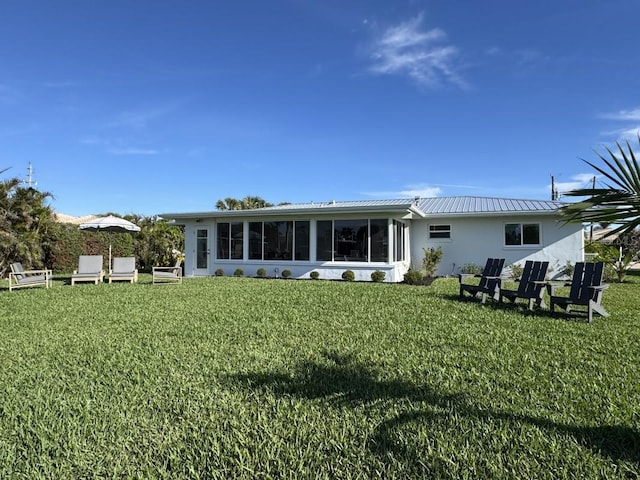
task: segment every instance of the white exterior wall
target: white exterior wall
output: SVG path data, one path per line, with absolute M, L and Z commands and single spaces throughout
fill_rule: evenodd
M 522 215 L 514 216 L 429 218 L 422 220 L 414 220 L 411 225 L 411 256 L 413 268 L 419 268 L 424 256 L 423 248 L 433 248 L 442 247 L 443 255 L 437 275 L 457 275 L 464 264 L 474 264 L 483 267 L 487 258 L 505 258 L 505 268 L 514 263 L 523 264 L 527 260 L 549 261 L 549 276 L 553 277 L 569 262 L 573 264 L 583 260 L 584 246 L 584 236 L 581 224 L 561 224 L 554 217 L 546 216 Z M 540 223 L 541 246 L 505 246 L 504 241 L 504 227 L 506 223 Z M 429 239 L 429 226 L 433 225 L 451 225 L 451 239 Z
M 291 278 L 308 279 L 312 271 L 318 271 L 321 279 L 341 279 L 344 270 L 353 270 L 356 281 L 370 281 L 372 273 L 377 270 L 385 272 L 385 282 L 394 283 L 402 282 L 409 267 L 409 260 L 402 262 L 376 262 L 316 261 L 316 221 L 320 220 L 378 218 L 389 218 L 388 214 L 348 215 L 310 218 L 309 216 L 277 218 L 272 220 L 310 220 L 310 261 L 256 260 L 222 260 L 216 258 L 216 221 L 212 219 L 203 219 L 199 222 L 191 221 L 185 221 L 185 254 L 184 271 L 186 277 L 203 276 L 213 276 L 218 269 L 222 269 L 226 276 L 232 276 L 237 268 L 243 269 L 245 276 L 256 276 L 258 268 L 264 268 L 268 277 L 280 277 L 283 270 L 291 270 Z M 196 230 L 208 228 L 209 254 L 208 270 L 204 271 L 196 269 Z M 265 221 L 265 217 L 225 218 L 220 222 L 244 222 L 244 239 L 248 238 L 248 222 L 257 221 Z M 393 258 L 392 225 L 389 224 L 389 258 Z M 245 239 L 243 243 L 243 257 L 248 258 L 248 243 Z M 409 256 L 409 239 L 407 234 L 405 250 Z M 400 216 L 395 218 L 400 221 Z
M 584 235 L 580 224 L 563 225 L 551 216 L 528 215 L 496 216 L 435 217 L 408 221 L 409 230 L 406 240 L 406 246 L 410 261 L 393 263 L 339 262 L 315 261 L 316 241 L 315 220 L 342 218 L 380 218 L 384 215 L 356 215 L 329 217 L 286 217 L 286 219 L 310 220 L 310 261 L 216 260 L 216 223 L 214 219 L 190 220 L 185 222 L 185 263 L 184 268 L 186 276 L 212 276 L 218 268 L 223 269 L 226 276 L 232 276 L 236 268 L 243 268 L 245 276 L 255 276 L 258 268 L 264 268 L 269 276 L 281 276 L 281 272 L 286 269 L 291 270 L 293 278 L 308 278 L 312 271 L 319 271 L 321 279 L 341 279 L 342 273 L 348 269 L 354 271 L 357 280 L 369 281 L 371 273 L 377 270 L 386 272 L 385 282 L 401 282 L 409 266 L 419 269 L 425 252 L 421 249 L 443 247 L 443 257 L 436 275 L 457 275 L 464 264 L 484 265 L 488 257 L 505 258 L 505 267 L 515 263 L 523 264 L 527 260 L 550 261 L 550 277 L 556 275 L 567 262 L 573 263 L 583 261 Z M 504 227 L 506 223 L 540 223 L 541 246 L 504 246 Z M 196 270 L 196 233 L 198 229 L 208 229 L 209 251 L 208 270 Z M 429 239 L 429 228 L 430 224 L 451 226 L 451 239 Z M 226 218 L 222 221 L 261 221 L 265 218 Z M 244 241 L 244 256 L 248 255 L 248 242 Z M 393 258 L 393 246 L 390 240 L 389 258 Z

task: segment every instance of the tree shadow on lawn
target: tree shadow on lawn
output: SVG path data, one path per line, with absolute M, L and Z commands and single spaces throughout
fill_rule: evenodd
M 515 432 L 521 424 L 535 426 L 551 434 L 570 435 L 579 444 L 613 461 L 627 461 L 640 464 L 640 433 L 636 430 L 623 425 L 578 426 L 554 422 L 547 419 L 483 409 L 467 401 L 464 394 L 441 394 L 429 387 L 398 380 L 379 380 L 374 368 L 357 360 L 351 356 L 332 352 L 324 352 L 324 362 L 302 361 L 293 375 L 286 375 L 276 372 L 239 374 L 228 377 L 232 384 L 251 390 L 264 390 L 279 396 L 291 396 L 308 400 L 323 399 L 332 405 L 346 406 L 373 405 L 385 400 L 406 400 L 425 403 L 434 408 L 402 413 L 382 422 L 369 440 L 369 449 L 384 459 L 390 454 L 402 459 L 409 468 L 419 469 L 424 463 L 417 453 L 395 441 L 400 428 L 417 423 L 431 422 L 435 418 L 446 424 L 450 416 L 489 422 L 498 420 L 510 424 Z M 439 409 L 447 413 L 438 413 Z

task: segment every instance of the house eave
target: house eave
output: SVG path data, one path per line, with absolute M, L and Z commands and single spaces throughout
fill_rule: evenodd
M 161 213 L 160 217 L 177 221 L 200 220 L 209 219 L 214 220 L 220 218 L 236 218 L 281 217 L 281 218 L 305 216 L 313 215 L 314 216 L 362 214 L 368 214 L 400 215 L 404 218 L 424 217 L 423 213 L 413 206 L 392 207 L 386 206 L 351 206 L 345 207 L 334 206 L 330 207 L 318 207 L 287 209 L 263 209 L 241 210 L 230 210 L 199 212 L 175 213 Z

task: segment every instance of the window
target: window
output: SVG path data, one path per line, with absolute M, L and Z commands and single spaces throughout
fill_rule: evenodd
M 293 242 L 293 221 L 277 221 L 275 222 L 264 222 L 263 226 L 265 239 L 264 243 L 263 260 L 292 260 Z
M 217 223 L 217 242 L 216 259 L 243 259 L 243 222 L 233 222 L 229 223 L 225 222 Z
M 371 245 L 371 262 L 388 262 L 388 241 L 389 237 L 388 232 L 388 219 L 370 219 Z
M 317 261 L 388 262 L 389 236 L 389 219 L 341 219 L 332 221 L 317 221 L 316 226 L 316 257 Z
M 248 258 L 254 260 L 254 259 L 261 260 L 262 258 L 262 251 L 264 238 L 262 230 L 263 226 L 262 222 L 249 222 L 249 247 Z
M 405 261 L 405 226 L 401 221 L 394 220 L 394 242 L 395 246 L 394 255 L 394 261 Z
M 367 261 L 368 255 L 368 221 L 359 219 L 357 220 L 334 220 L 334 261 Z
M 317 221 L 316 228 L 316 235 L 317 239 L 316 246 L 316 259 L 320 261 L 331 261 L 333 257 L 332 239 L 333 223 L 332 221 L 326 221 Z
M 429 225 L 429 239 L 451 239 L 451 225 Z
M 309 241 L 310 237 L 310 221 L 295 221 L 294 239 L 295 247 L 294 251 L 295 259 L 296 260 L 308 261 L 310 253 Z
M 536 223 L 527 224 L 513 223 L 505 224 L 505 246 L 540 245 L 540 225 Z
M 309 221 L 271 221 L 269 222 L 249 222 L 249 259 L 256 260 L 291 260 L 294 258 L 297 260 L 309 260 Z

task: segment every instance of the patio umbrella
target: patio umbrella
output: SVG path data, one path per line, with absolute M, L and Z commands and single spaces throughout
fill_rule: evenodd
M 111 268 L 111 254 L 112 250 L 111 239 L 111 232 L 140 232 L 140 227 L 125 219 L 109 215 L 110 216 L 96 218 L 79 225 L 80 230 L 101 231 L 109 232 L 110 241 L 109 246 L 109 268 Z

